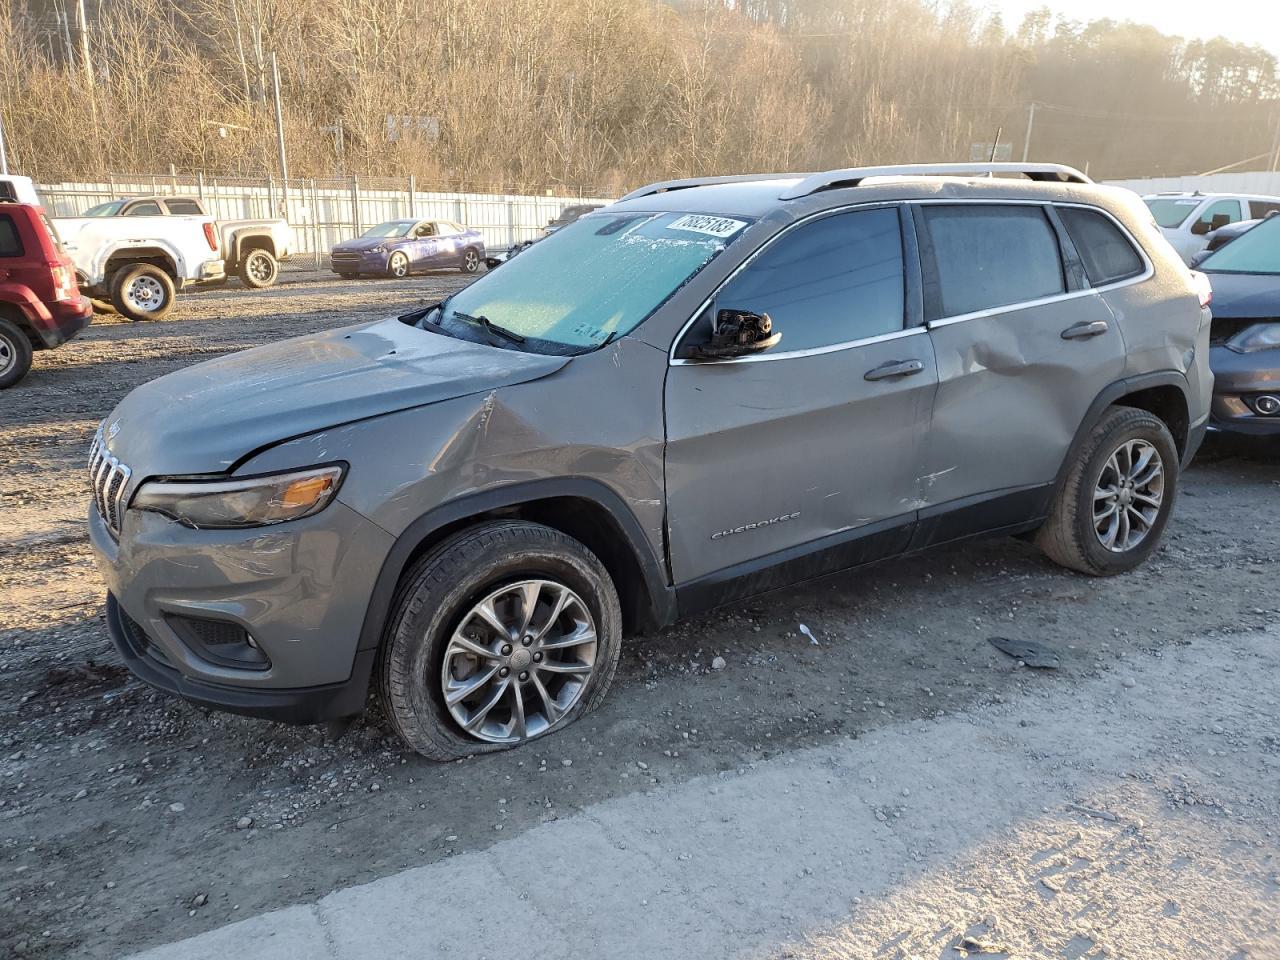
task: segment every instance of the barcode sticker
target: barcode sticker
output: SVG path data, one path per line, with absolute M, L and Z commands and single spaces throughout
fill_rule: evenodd
M 731 236 L 745 226 L 746 222 L 729 218 L 703 215 L 686 215 L 680 217 L 668 225 L 668 229 L 699 233 L 724 239 Z

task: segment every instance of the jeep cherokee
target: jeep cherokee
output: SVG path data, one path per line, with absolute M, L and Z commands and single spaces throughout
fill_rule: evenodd
M 565 726 L 602 701 L 614 677 L 623 635 L 751 594 L 938 544 L 989 534 L 1032 534 L 1054 562 L 1089 575 L 1117 574 L 1139 565 L 1157 546 L 1174 502 L 1179 472 L 1202 440 L 1210 403 L 1208 283 L 1181 263 L 1139 198 L 1052 163 L 889 167 L 665 182 L 644 187 L 566 227 L 444 301 L 407 315 L 268 345 L 187 368 L 136 389 L 104 421 L 92 446 L 90 533 L 108 589 L 109 630 L 123 658 L 144 681 L 210 707 L 301 723 L 360 713 L 371 683 L 405 742 L 440 760 L 511 746 Z

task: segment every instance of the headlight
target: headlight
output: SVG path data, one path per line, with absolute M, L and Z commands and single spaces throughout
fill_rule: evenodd
M 384 245 L 378 245 L 373 248 L 372 252 L 376 254 L 384 254 L 388 251 Z
M 1246 328 L 1227 341 L 1226 346 L 1239 353 L 1251 353 L 1280 347 L 1280 322 L 1269 322 L 1255 324 Z
M 231 480 L 155 480 L 144 483 L 135 495 L 130 507 L 160 513 L 191 528 L 230 528 L 269 525 L 302 518 L 319 512 L 332 500 L 340 485 L 345 469 L 341 464 L 280 474 Z

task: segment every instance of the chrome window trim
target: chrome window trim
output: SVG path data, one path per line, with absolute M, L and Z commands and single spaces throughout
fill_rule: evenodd
M 914 335 L 927 333 L 926 326 L 921 325 L 867 338 L 818 347 L 775 353 L 764 353 L 735 358 L 719 360 L 715 359 L 673 358 L 669 360 L 669 365 L 674 366 L 690 365 L 699 366 L 758 362 L 805 357 L 837 352 L 861 346 L 900 339 Z
M 828 353 L 893 339 L 958 323 L 1045 305 L 1109 291 L 1147 281 L 1154 275 L 1154 267 L 1144 247 L 1127 227 L 1105 208 L 1084 202 L 1018 198 L 930 198 L 867 202 L 844 205 L 816 212 L 789 225 L 775 234 L 738 266 L 703 302 L 678 332 L 669 351 L 669 366 L 713 364 L 717 365 L 793 358 Z M 920 205 L 954 205 L 958 204 L 1013 205 L 1072 207 L 1100 213 L 1112 222 L 1140 256 L 1144 267 L 1142 272 L 1132 277 L 1082 289 L 941 318 L 887 334 L 808 349 L 719 360 L 677 359 L 674 354 L 688 330 L 724 287 L 775 241 L 797 227 L 822 216 L 854 210 Z
M 880 200 L 842 205 L 817 211 L 788 225 L 774 234 L 733 270 L 698 307 L 677 333 L 668 352 L 669 366 L 692 365 L 717 365 L 787 359 L 828 353 L 892 339 L 919 332 L 925 332 L 925 326 L 907 327 L 884 334 L 812 348 L 718 360 L 712 359 L 675 358 L 675 354 L 684 336 L 724 287 L 776 241 L 798 227 L 825 216 L 857 210 L 901 207 L 905 201 L 886 201 Z M 905 274 L 907 267 L 904 255 L 904 324 L 906 317 L 906 293 Z

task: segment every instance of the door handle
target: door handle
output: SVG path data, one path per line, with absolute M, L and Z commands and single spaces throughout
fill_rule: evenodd
M 864 379 L 868 381 L 876 381 L 894 377 L 904 377 L 923 372 L 925 364 L 921 361 L 913 359 L 904 361 L 891 361 L 873 369 L 864 374 Z
M 1106 321 L 1098 320 L 1097 321 L 1077 323 L 1061 332 L 1062 339 L 1086 339 L 1106 333 L 1109 327 Z

